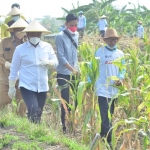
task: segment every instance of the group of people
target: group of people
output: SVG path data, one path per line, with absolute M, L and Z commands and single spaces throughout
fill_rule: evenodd
M 99 18 L 99 20 L 97 24 L 99 31 L 101 37 L 104 37 L 105 33 L 106 29 L 107 31 L 108 25 L 107 20 L 107 16 L 103 15 Z M 84 31 L 86 27 L 86 18 L 83 14 L 83 11 L 79 11 L 78 22 L 77 30 L 80 34 L 81 37 L 83 37 Z M 144 27 L 142 25 L 142 21 L 138 20 L 137 23 L 137 31 L 136 36 L 139 38 L 143 38 L 144 36 Z M 59 31 L 59 32 L 64 30 L 65 29 L 65 25 L 61 25 Z
M 49 31 L 43 27 L 40 23 L 34 20 L 29 24 L 19 15 L 19 19 L 13 19 L 14 23 L 7 28 L 7 31 L 11 33 L 11 37 L 2 38 L 0 42 L 0 107 L 3 107 L 10 103 L 11 103 L 12 99 L 16 99 L 18 106 L 17 113 L 23 116 L 27 109 L 27 114 L 29 121 L 36 123 L 40 123 L 41 118 L 44 105 L 45 105 L 47 93 L 51 88 L 49 90 L 48 79 L 48 68 L 52 67 L 56 68 L 57 76 L 56 76 L 58 85 L 62 87 L 61 90 L 61 96 L 69 105 L 69 87 L 73 88 L 77 88 L 76 86 L 72 86 L 72 84 L 68 84 L 68 82 L 72 82 L 76 80 L 80 75 L 78 63 L 78 43 L 79 35 L 78 30 L 83 30 L 87 24 L 79 24 L 79 18 L 71 13 L 66 16 L 65 26 L 64 30 L 63 30 L 56 35 L 55 42 L 57 50 L 57 57 L 51 45 L 49 43 L 41 41 L 41 36 L 44 34 L 49 34 Z M 102 137 L 107 137 L 107 141 L 111 146 L 111 122 L 108 117 L 109 103 L 110 105 L 110 113 L 113 114 L 114 110 L 114 105 L 117 98 L 118 89 L 115 87 L 121 85 L 125 75 L 125 70 L 121 70 L 116 66 L 111 63 L 116 59 L 124 57 L 124 53 L 115 46 L 121 37 L 117 35 L 117 30 L 108 28 L 105 32 L 101 32 L 103 35 L 103 39 L 106 44 L 105 46 L 101 47 L 96 51 L 95 56 L 99 61 L 99 76 L 95 85 L 96 94 L 98 98 L 98 103 L 99 105 L 101 118 L 102 120 L 100 133 Z M 65 134 L 66 131 L 65 117 L 66 113 L 62 104 L 61 103 L 61 115 L 62 129 Z M 115 76 L 119 79 L 116 81 L 110 80 L 109 83 L 107 79 L 111 77 L 111 76 Z M 75 106 L 77 109 L 77 99 L 75 99 Z M 81 15 L 81 20 L 86 19 Z M 68 106 L 68 111 L 72 111 L 71 110 Z M 16 9 L 18 7 L 14 7 L 12 10 Z M 122 60 L 121 63 L 125 63 Z M 12 22 L 11 20 L 8 22 Z

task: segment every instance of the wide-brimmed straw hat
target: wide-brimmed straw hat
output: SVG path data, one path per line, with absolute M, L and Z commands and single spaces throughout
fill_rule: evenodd
M 22 12 L 20 11 L 21 10 L 16 7 L 13 7 L 11 11 L 6 15 L 10 16 L 13 16 L 22 14 Z
M 138 24 L 142 24 L 142 21 L 138 20 L 137 22 Z
M 35 20 L 31 22 L 22 32 L 42 32 L 44 34 L 48 34 L 52 32 L 49 31 L 38 22 L 38 21 Z
M 103 15 L 99 18 L 103 19 L 108 17 L 104 15 Z
M 105 37 L 104 35 L 103 39 L 111 38 L 115 37 L 113 38 L 118 38 L 118 41 L 121 37 L 120 35 L 119 37 L 116 30 L 112 28 L 108 28 L 105 33 Z
M 23 29 L 27 27 L 29 24 L 21 18 L 19 18 L 16 22 L 11 25 L 7 30 L 11 32 L 13 32 L 14 29 L 19 28 L 23 28 Z

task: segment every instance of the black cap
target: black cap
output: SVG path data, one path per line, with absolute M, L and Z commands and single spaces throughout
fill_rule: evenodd
M 15 4 L 12 4 L 11 8 L 16 7 L 20 9 L 20 5 L 17 3 L 13 3 Z
M 71 13 L 69 13 L 66 17 L 66 22 L 69 22 L 74 20 L 78 20 L 78 17 Z

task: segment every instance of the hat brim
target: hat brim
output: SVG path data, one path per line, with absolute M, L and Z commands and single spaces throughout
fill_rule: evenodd
M 108 37 L 103 37 L 104 40 L 110 38 L 118 38 L 118 42 L 122 37 L 123 36 L 112 36 Z
M 138 24 L 142 24 L 142 22 L 137 22 Z
M 13 28 L 8 28 L 5 30 L 12 32 L 14 32 L 14 29 L 23 29 L 24 31 L 25 27 L 15 27 Z
M 101 19 L 107 19 L 109 17 L 101 17 Z
M 52 33 L 51 31 L 38 31 L 40 30 L 36 31 L 22 31 L 22 33 L 29 33 L 36 32 L 40 32 L 41 33 L 42 32 L 42 35 L 46 35 Z

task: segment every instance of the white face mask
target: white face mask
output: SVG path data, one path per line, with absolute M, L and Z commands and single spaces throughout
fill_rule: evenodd
M 34 45 L 35 45 L 39 43 L 40 42 L 40 38 L 36 37 L 32 37 L 28 40 Z
M 12 16 L 12 18 L 15 22 L 16 21 L 21 17 L 19 16 Z

